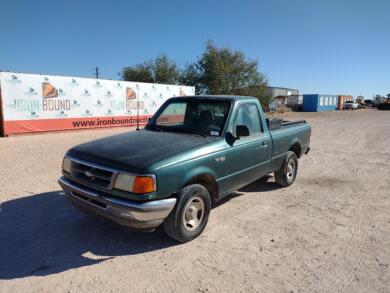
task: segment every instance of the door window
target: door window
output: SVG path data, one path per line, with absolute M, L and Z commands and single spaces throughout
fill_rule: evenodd
M 233 123 L 233 127 L 232 131 L 235 136 L 236 134 L 236 129 L 237 125 L 244 125 L 248 127 L 250 136 L 255 135 L 256 135 L 262 132 L 261 129 L 261 122 L 259 112 L 257 107 L 256 104 L 253 104 L 249 103 L 247 104 L 243 104 L 238 107 L 235 118 Z

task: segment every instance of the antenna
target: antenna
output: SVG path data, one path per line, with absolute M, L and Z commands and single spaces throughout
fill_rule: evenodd
M 138 90 L 136 94 L 137 102 L 137 122 L 136 120 L 137 126 L 136 130 L 138 131 L 139 129 L 139 92 Z

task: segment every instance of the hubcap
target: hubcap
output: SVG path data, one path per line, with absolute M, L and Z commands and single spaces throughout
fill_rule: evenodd
M 295 171 L 295 162 L 294 160 L 290 160 L 288 163 L 287 168 L 287 177 L 290 181 L 291 178 L 293 178 Z
M 185 229 L 189 231 L 193 231 L 197 229 L 201 223 L 204 215 L 204 202 L 202 198 L 198 196 L 195 196 L 188 201 L 184 209 L 183 218 L 183 222 Z

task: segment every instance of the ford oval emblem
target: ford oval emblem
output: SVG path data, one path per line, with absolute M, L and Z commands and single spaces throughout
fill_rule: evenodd
M 94 175 L 89 171 L 85 171 L 84 174 L 88 177 L 92 179 L 94 178 Z

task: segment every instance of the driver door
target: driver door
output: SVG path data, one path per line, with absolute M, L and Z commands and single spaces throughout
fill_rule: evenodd
M 227 191 L 231 191 L 236 190 L 266 175 L 269 168 L 272 147 L 270 135 L 263 132 L 261 123 L 260 114 L 256 103 L 248 102 L 244 102 L 237 107 L 230 130 L 236 137 L 236 125 L 244 125 L 248 127 L 249 131 L 249 136 L 237 139 L 231 148 L 227 153 L 225 165 L 228 176 L 223 184 L 225 185 Z

